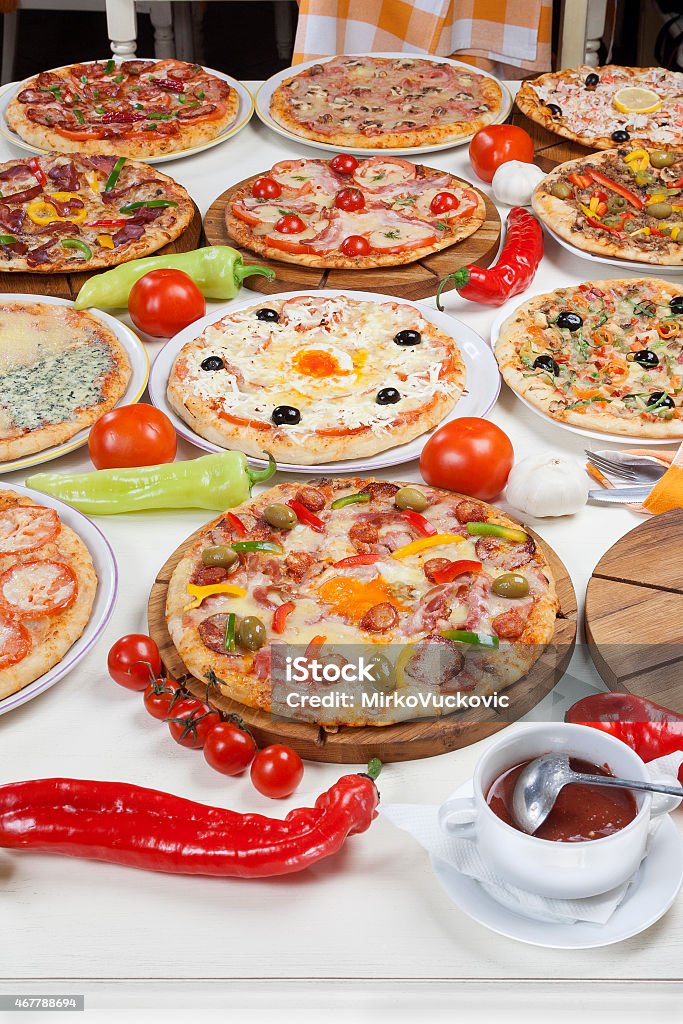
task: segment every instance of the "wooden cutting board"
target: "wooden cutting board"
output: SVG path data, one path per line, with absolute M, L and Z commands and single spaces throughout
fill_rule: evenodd
M 58 297 L 74 301 L 80 289 L 87 280 L 101 271 L 97 271 L 63 274 L 11 272 L 0 272 L 0 293 L 4 294 L 17 293 L 31 295 L 44 295 Z M 195 205 L 193 219 L 184 232 L 175 240 L 151 255 L 157 256 L 192 251 L 200 245 L 202 232 L 201 214 Z
M 578 143 L 555 134 L 530 119 L 515 107 L 510 121 L 528 132 L 534 142 L 534 160 L 544 171 L 548 172 L 558 165 L 567 161 L 591 155 L 597 150 L 583 146 Z
M 384 727 L 341 727 L 329 728 L 272 717 L 269 713 L 248 708 L 228 698 L 212 698 L 211 703 L 227 714 L 238 714 L 253 734 L 260 747 L 279 742 L 288 744 L 309 760 L 337 763 L 366 763 L 372 757 L 378 757 L 384 762 L 412 760 L 432 756 L 470 745 L 502 729 L 528 712 L 553 689 L 566 670 L 575 644 L 577 611 L 576 597 L 568 571 L 554 551 L 532 534 L 547 556 L 555 577 L 560 606 L 552 642 L 527 676 L 504 692 L 510 697 L 510 707 L 497 712 L 469 710 L 445 718 L 410 722 Z M 186 675 L 187 671 L 172 642 L 165 624 L 165 608 L 168 585 L 174 569 L 194 540 L 194 534 L 178 548 L 160 569 L 151 591 L 148 606 L 149 634 L 158 644 L 167 673 L 177 679 Z M 184 685 L 197 696 L 206 697 L 206 683 L 190 677 Z
M 451 247 L 404 266 L 379 268 L 366 270 L 318 269 L 266 258 L 239 245 L 229 234 L 226 223 L 225 214 L 235 192 L 247 182 L 253 181 L 259 175 L 255 175 L 226 190 L 212 203 L 204 218 L 204 229 L 207 241 L 212 245 L 232 245 L 242 252 L 246 262 L 268 266 L 276 272 L 276 278 L 255 277 L 249 278 L 249 287 L 269 294 L 302 289 L 352 289 L 383 293 L 414 300 L 434 296 L 441 278 L 467 264 L 475 264 L 484 268 L 492 263 L 498 250 L 501 233 L 501 219 L 492 201 L 478 190 L 486 205 L 486 220 L 477 232 Z
M 645 521 L 623 537 L 605 553 L 593 571 L 587 590 L 585 612 L 586 637 L 593 660 L 603 680 L 610 690 L 644 696 L 683 715 L 683 509 L 676 509 Z

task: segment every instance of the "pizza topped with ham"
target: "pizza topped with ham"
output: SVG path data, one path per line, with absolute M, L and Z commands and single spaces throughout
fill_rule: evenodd
M 89 551 L 78 535 L 62 522 L 54 509 L 35 504 L 31 499 L 10 490 L 0 490 L 0 700 L 21 689 L 41 676 L 59 662 L 83 632 L 89 620 L 97 588 L 97 577 Z
M 503 88 L 494 78 L 453 62 L 440 62 L 406 54 L 390 58 L 370 55 L 340 56 L 310 66 L 280 84 L 273 93 L 269 112 L 275 121 L 297 136 L 335 146 L 393 149 L 457 143 L 471 137 L 481 128 L 500 118 L 503 104 Z
M 461 241 L 479 229 L 487 217 L 483 196 L 469 185 L 451 174 L 393 157 L 377 157 L 359 160 L 349 154 L 339 154 L 331 160 L 300 159 L 279 161 L 268 173 L 248 180 L 234 191 L 226 215 L 228 233 L 241 245 L 270 258 L 316 267 L 360 269 L 409 263 Z
M 399 694 L 487 694 L 506 688 L 527 673 L 552 639 L 559 604 L 548 559 L 533 537 L 493 506 L 449 491 L 363 478 L 315 479 L 307 486 L 289 482 L 271 488 L 209 523 L 194 539 L 172 575 L 167 596 L 166 619 L 173 642 L 188 671 L 199 680 L 211 680 L 223 694 L 251 707 L 328 724 L 382 725 L 421 714 L 406 708 L 364 709 L 361 688 Z M 287 701 L 286 656 L 341 664 L 364 653 L 378 667 L 372 683 L 347 681 L 343 688 L 353 699 L 347 708 L 292 710 Z M 303 684 L 302 692 L 315 691 L 312 680 Z M 439 714 L 428 702 L 423 715 Z

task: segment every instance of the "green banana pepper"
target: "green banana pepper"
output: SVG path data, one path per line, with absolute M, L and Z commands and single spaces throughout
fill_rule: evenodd
M 244 453 L 236 451 L 227 451 L 186 461 L 138 468 L 106 469 L 80 474 L 40 473 L 29 478 L 26 483 L 34 489 L 60 499 L 88 515 L 107 515 L 152 509 L 198 508 L 219 512 L 236 506 L 249 499 L 253 484 L 268 480 L 277 469 L 275 461 L 269 454 L 269 465 L 263 470 L 250 470 Z
M 89 279 L 81 288 L 75 303 L 75 309 L 94 307 L 106 309 L 126 307 L 132 286 L 144 275 L 156 269 L 176 269 L 189 274 L 207 299 L 227 300 L 236 296 L 245 278 L 256 274 L 273 279 L 276 275 L 271 269 L 258 265 L 245 265 L 241 253 L 230 246 L 210 246 L 189 252 L 163 256 L 152 256 L 130 261 Z

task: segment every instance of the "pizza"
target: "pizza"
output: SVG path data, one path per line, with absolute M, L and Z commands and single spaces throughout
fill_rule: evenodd
M 282 160 L 266 174 L 246 180 L 233 194 L 226 215 L 227 231 L 236 242 L 266 257 L 313 267 L 359 269 L 406 264 L 454 244 L 477 231 L 487 218 L 483 196 L 454 175 L 392 157 L 375 157 L 359 161 L 348 153 L 329 160 Z
M 665 149 L 683 146 L 683 74 L 659 67 L 635 68 L 610 65 L 596 68 L 584 65 L 577 68 L 544 74 L 533 80 L 523 82 L 515 98 L 518 107 L 524 114 L 550 131 L 593 149 L 608 149 L 621 146 L 626 142 Z
M 347 708 L 287 710 L 286 656 L 342 662 L 365 650 L 369 660 L 378 660 L 377 689 L 410 693 L 488 694 L 505 688 L 527 673 L 552 638 L 558 605 L 553 576 L 545 554 L 530 535 L 493 506 L 448 491 L 355 477 L 276 485 L 212 521 L 196 535 L 170 579 L 165 616 L 171 638 L 188 671 L 199 680 L 210 680 L 223 694 L 247 706 L 328 724 L 381 725 L 420 715 L 420 711 L 400 706 L 364 709 L 360 698 Z M 360 684 L 347 681 L 342 689 L 358 698 Z
M 57 273 L 98 269 L 113 266 L 151 254 L 176 238 L 187 228 L 194 216 L 194 204 L 185 189 L 168 176 L 147 165 L 107 156 L 67 156 L 49 154 L 27 160 L 14 160 L 0 164 L 0 270 Z
M 297 136 L 334 146 L 361 148 L 405 148 L 454 143 L 470 138 L 481 128 L 499 118 L 503 104 L 503 90 L 496 80 L 465 66 L 409 56 L 386 57 L 341 55 L 309 67 L 281 83 L 272 94 L 270 113 L 276 122 Z
M 683 439 L 683 297 L 680 286 L 656 280 L 638 278 L 592 282 L 539 295 L 522 304 L 503 322 L 494 350 L 506 383 L 527 401 L 555 420 L 588 429 L 633 437 Z
M 665 151 L 649 150 L 642 147 L 627 146 L 565 163 L 557 167 L 538 184 L 532 198 L 533 208 L 543 222 L 555 233 L 586 252 L 646 263 L 677 266 L 683 265 L 683 148 Z
M 307 465 L 372 455 L 409 441 L 435 426 L 456 404 L 466 385 L 465 365 L 455 340 L 428 320 L 415 306 L 390 300 L 368 301 L 346 296 L 297 295 L 289 298 L 274 298 L 222 316 L 179 350 L 168 378 L 167 397 L 172 408 L 198 435 L 226 448 L 236 447 L 248 454 L 262 458 L 265 449 L 279 461 Z
M 131 376 L 131 367 L 125 350 L 113 332 L 95 316 L 67 305 L 26 301 L 4 300 L 0 296 L 0 463 L 39 452 L 68 440 L 79 431 L 90 426 L 117 403 L 125 393 Z
M 153 158 L 182 152 L 212 141 L 237 118 L 239 99 L 228 83 L 200 66 L 173 59 L 116 61 L 112 60 L 74 64 L 42 73 L 27 80 L 5 110 L 7 125 L 24 141 L 40 149 L 83 154 L 104 154 L 137 158 Z
M 78 535 L 62 522 L 54 509 L 38 505 L 29 498 L 12 491 L 0 489 L 0 700 L 18 691 L 41 676 L 60 661 L 84 631 L 90 617 L 97 589 L 97 575 L 88 549 Z

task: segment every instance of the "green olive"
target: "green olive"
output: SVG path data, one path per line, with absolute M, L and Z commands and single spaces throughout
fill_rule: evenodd
M 529 592 L 529 584 L 526 578 L 518 573 L 510 572 L 502 575 L 495 579 L 492 585 L 492 590 L 497 596 L 507 598 L 519 598 L 526 597 Z
M 644 186 L 654 181 L 654 176 L 650 172 L 644 171 L 637 171 L 634 178 L 636 185 L 640 186 Z
M 206 566 L 210 566 L 226 568 L 232 567 L 238 561 L 238 555 L 232 548 L 225 545 L 218 545 L 205 548 L 202 553 L 202 563 Z
M 676 160 L 672 153 L 656 150 L 649 152 L 650 162 L 652 166 L 658 169 L 672 166 Z
M 263 512 L 263 517 L 267 523 L 275 529 L 290 530 L 297 524 L 298 520 L 294 511 L 286 505 L 278 503 L 267 506 Z
M 627 203 L 626 199 L 619 195 L 611 195 L 607 202 L 608 210 L 611 212 L 615 212 L 623 210 L 626 207 Z
M 395 493 L 395 503 L 396 507 L 402 510 L 409 509 L 418 512 L 422 512 L 428 507 L 429 503 L 427 499 L 422 492 L 415 488 L 411 487 L 402 487 Z
M 367 661 L 372 680 L 371 684 L 375 690 L 382 692 L 390 692 L 396 689 L 396 681 L 394 671 L 394 667 L 389 659 L 385 656 L 381 654 L 373 654 Z
M 649 215 L 658 219 L 664 219 L 672 215 L 673 211 L 672 206 L 668 203 L 664 202 L 660 202 L 649 205 L 646 209 Z
M 571 188 L 566 182 L 560 181 L 556 181 L 551 188 L 551 194 L 555 197 L 562 200 L 566 199 L 573 193 Z
M 620 216 L 614 215 L 607 215 L 602 219 L 602 223 L 606 226 L 610 227 L 619 228 L 621 227 L 622 219 Z
M 623 230 L 627 233 L 632 233 L 638 230 L 639 226 L 637 221 L 634 217 L 633 219 L 628 219 L 624 221 Z
M 659 230 L 663 235 L 668 236 L 671 234 L 672 228 L 672 224 L 663 224 L 659 226 Z
M 266 628 L 262 620 L 255 616 L 247 616 L 240 621 L 237 631 L 237 640 L 240 646 L 250 651 L 257 651 L 263 646 L 266 641 Z

